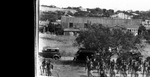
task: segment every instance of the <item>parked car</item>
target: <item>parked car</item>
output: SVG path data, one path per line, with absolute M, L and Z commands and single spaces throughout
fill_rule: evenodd
M 88 55 L 89 59 L 92 58 L 95 53 L 95 51 L 90 49 L 81 49 L 83 48 L 79 49 L 75 55 L 74 59 L 73 60 L 77 62 L 85 62 Z
M 54 48 L 46 47 L 44 48 L 43 48 L 42 52 L 39 52 L 39 55 L 45 58 L 52 58 L 56 60 L 61 58 L 60 51 L 59 53 L 59 48 Z

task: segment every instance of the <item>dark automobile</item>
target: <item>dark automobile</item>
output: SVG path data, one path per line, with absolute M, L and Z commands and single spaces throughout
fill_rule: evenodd
M 43 48 L 42 52 L 39 52 L 39 55 L 45 58 L 51 58 L 56 59 L 56 60 L 61 58 L 61 56 L 59 52 L 59 48 Z
M 86 61 L 87 55 L 89 59 L 92 58 L 95 53 L 95 51 L 90 49 L 79 49 L 75 55 L 74 60 L 74 61 L 79 62 L 86 62 Z

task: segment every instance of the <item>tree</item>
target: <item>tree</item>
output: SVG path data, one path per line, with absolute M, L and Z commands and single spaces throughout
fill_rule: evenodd
M 63 35 L 63 29 L 61 25 L 59 24 L 55 24 L 49 23 L 47 29 L 46 27 L 46 31 L 48 31 L 57 35 Z
M 142 35 L 140 36 L 144 37 L 146 32 L 146 27 L 142 25 L 138 28 L 138 35 Z
M 73 16 L 74 14 L 72 12 L 68 11 L 67 14 L 68 15 L 69 15 Z
M 48 31 L 52 33 L 55 33 L 55 25 L 50 22 L 48 25 L 47 30 Z
M 51 22 L 53 22 L 57 20 L 58 18 L 57 14 L 54 12 L 44 12 L 39 16 L 40 20 L 44 21 L 49 20 Z
M 150 29 L 149 29 L 147 30 L 146 30 L 143 36 L 146 40 L 146 42 L 150 44 Z
M 114 28 L 115 29 L 111 29 L 107 27 L 101 26 L 103 25 L 99 25 L 93 24 L 95 25 L 91 25 L 88 29 L 88 30 L 80 32 L 78 37 L 76 39 L 77 44 L 80 46 L 85 47 L 83 48 L 88 48 L 92 49 L 101 50 L 106 49 L 107 51 L 109 47 L 116 48 L 120 48 L 122 50 L 128 51 L 132 49 L 137 49 L 136 44 L 139 44 L 140 42 L 140 37 L 139 39 L 136 35 L 135 37 L 134 34 L 128 31 L 124 32 L 123 30 Z M 123 52 L 118 52 L 121 53 Z
M 114 10 L 112 9 L 110 9 L 106 12 L 108 12 L 109 16 L 114 14 Z
M 49 20 L 50 22 L 54 22 L 59 19 L 61 19 L 61 16 L 65 14 L 66 13 L 62 11 L 58 11 L 54 12 L 49 11 L 47 12 L 42 12 L 39 17 L 40 19 L 40 20 L 44 21 Z
M 65 14 L 65 12 L 63 11 L 56 11 L 56 14 L 55 14 L 57 17 L 57 19 L 61 19 L 61 16 Z
M 106 27 L 96 25 L 94 26 L 89 27 L 89 30 L 85 31 L 81 31 L 79 35 L 76 40 L 78 44 L 86 48 L 94 49 L 98 50 L 99 47 L 103 47 L 102 46 L 103 43 L 100 42 L 107 42 L 104 40 L 105 36 L 103 35 L 107 35 L 103 33 L 105 32 L 99 30 L 104 30 L 102 29 Z
M 134 11 L 138 14 L 140 14 L 133 17 L 135 19 L 150 19 L 150 11 L 142 11 L 144 12 Z
M 89 13 L 85 11 L 79 11 L 75 13 L 74 16 L 88 16 Z
M 55 25 L 55 34 L 58 35 L 63 35 L 63 31 L 64 33 L 62 26 L 60 24 L 56 24 L 58 25 Z

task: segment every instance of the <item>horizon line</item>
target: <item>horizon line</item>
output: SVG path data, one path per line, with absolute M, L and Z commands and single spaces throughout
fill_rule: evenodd
M 117 11 L 121 10 L 119 11 L 150 11 L 150 9 L 146 10 L 137 10 L 129 9 L 131 10 L 118 9 L 107 8 L 95 7 L 89 7 L 77 6 L 68 6 L 60 7 L 52 4 L 48 5 L 44 4 L 42 4 L 38 6 L 43 6 L 47 7 L 52 6 L 56 6 L 56 8 L 61 8 L 74 7 L 79 7 L 89 9 L 93 9 L 97 8 L 109 10 L 111 9 L 112 10 Z

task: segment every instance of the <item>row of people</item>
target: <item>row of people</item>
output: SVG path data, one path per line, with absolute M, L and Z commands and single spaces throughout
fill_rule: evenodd
M 51 76 L 52 74 L 53 65 L 52 64 L 50 60 L 43 59 L 42 63 L 40 67 L 41 73 L 41 75 L 45 75 L 44 74 L 47 76 Z
M 134 58 L 126 59 L 119 57 L 119 59 L 118 57 L 116 61 L 114 60 L 112 60 L 112 62 L 110 57 L 108 58 L 103 58 L 101 57 L 97 58 L 99 57 L 94 57 L 90 59 L 87 57 L 86 68 L 88 68 L 89 71 L 93 69 L 95 69 L 104 70 L 105 72 L 114 73 L 115 71 L 116 70 L 117 70 L 116 73 L 120 73 L 126 76 L 130 73 L 132 76 L 132 74 L 136 74 L 137 76 L 137 72 L 140 72 L 144 75 L 142 76 L 147 75 L 147 77 L 149 73 L 150 75 L 150 60 L 146 59 L 147 60 L 144 60 L 138 57 Z

